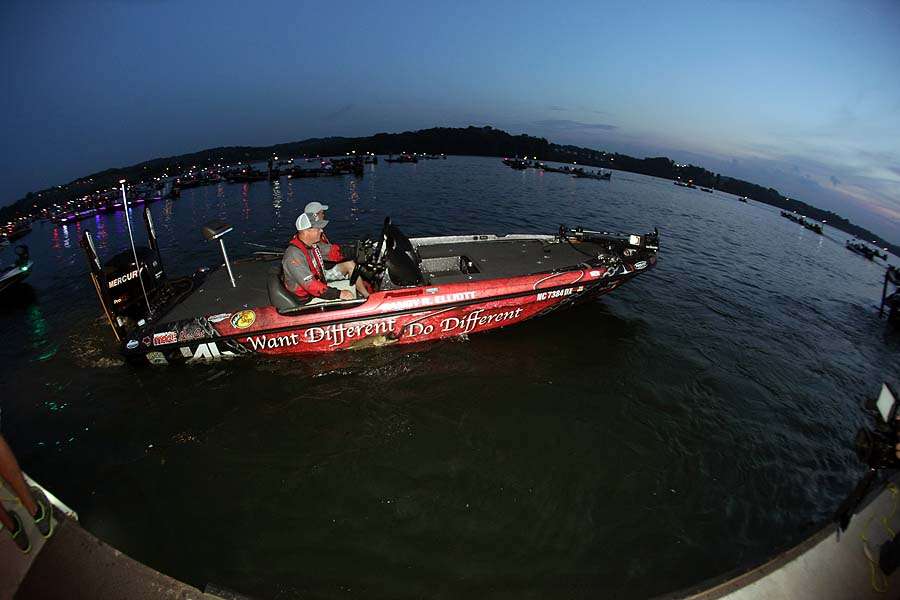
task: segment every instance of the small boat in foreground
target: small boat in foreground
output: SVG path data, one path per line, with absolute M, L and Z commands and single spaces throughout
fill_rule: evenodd
M 475 235 L 408 238 L 387 218 L 378 239 L 356 243 L 357 268 L 350 280 L 331 284 L 352 291 L 359 276 L 374 290 L 368 298 L 326 300 L 315 298 L 304 304 L 283 286 L 281 268 L 282 253 L 262 253 L 230 263 L 221 238 L 232 229 L 224 222 L 210 222 L 203 229 L 204 237 L 221 245 L 224 265 L 213 270 L 201 269 L 192 278 L 166 279 L 149 211 L 143 213 L 151 247 L 128 249 L 102 265 L 89 231 L 81 236 L 90 266 L 90 274 L 102 306 L 126 357 L 155 363 L 188 362 L 251 354 L 274 355 L 308 354 L 395 344 L 406 344 L 465 335 L 508 326 L 611 291 L 657 264 L 658 231 L 639 236 L 561 228 L 556 235 Z
M 14 264 L 6 267 L 0 267 L 0 293 L 12 287 L 27 278 L 30 273 L 33 266 L 33 262 L 29 256 L 28 247 L 24 245 L 20 245 L 15 248 L 16 260 Z

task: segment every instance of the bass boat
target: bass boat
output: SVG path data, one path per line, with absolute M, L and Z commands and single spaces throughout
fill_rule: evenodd
M 327 300 L 314 298 L 304 304 L 284 286 L 281 271 L 282 253 L 264 252 L 230 263 L 222 237 L 232 229 L 222 221 L 209 222 L 202 230 L 204 237 L 221 245 L 223 264 L 213 269 L 201 269 L 191 277 L 166 278 L 150 214 L 145 208 L 144 219 L 150 247 L 130 248 L 102 265 L 89 232 L 85 231 L 81 241 L 90 265 L 90 275 L 104 311 L 126 358 L 154 363 L 189 362 L 247 355 L 299 355 L 395 344 L 406 344 L 466 335 L 512 325 L 609 292 L 657 264 L 659 231 L 643 235 L 623 235 L 561 227 L 554 235 L 467 235 L 408 238 L 387 218 L 378 239 L 356 243 L 357 267 L 349 280 L 330 284 L 351 291 L 361 276 L 373 292 L 366 298 Z
M 29 256 L 28 246 L 20 245 L 15 248 L 16 260 L 14 264 L 0 268 L 0 293 L 14 286 L 25 279 L 30 273 L 33 266 L 33 262 Z

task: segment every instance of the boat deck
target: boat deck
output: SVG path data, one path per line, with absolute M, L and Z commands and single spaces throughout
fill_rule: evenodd
M 591 243 L 580 243 L 571 245 L 566 243 L 553 243 L 540 239 L 511 239 L 509 240 L 467 241 L 422 245 L 416 248 L 422 263 L 423 272 L 434 283 L 443 283 L 511 277 L 574 267 L 596 256 L 602 250 L 598 245 Z M 458 271 L 440 269 L 441 259 L 452 258 L 463 257 L 476 266 L 479 272 L 467 274 Z
M 511 240 L 463 241 L 416 246 L 427 284 L 441 284 L 511 277 L 575 267 L 600 252 L 602 248 L 592 243 L 581 243 L 573 245 L 562 243 L 552 243 L 539 239 L 509 239 Z M 158 323 L 169 323 L 213 314 L 231 312 L 271 305 L 267 284 L 269 271 L 280 266 L 280 256 L 269 259 L 238 261 L 232 263 L 232 269 L 237 287 L 231 285 L 227 271 L 223 266 L 209 273 L 204 282 L 186 298 L 160 319 Z M 477 269 L 467 274 L 460 270 L 460 256 L 471 262 Z
M 161 319 L 159 323 L 167 323 L 219 313 L 234 312 L 247 308 L 266 306 L 270 304 L 267 286 L 267 277 L 270 269 L 280 264 L 280 257 L 270 260 L 235 261 L 231 265 L 237 287 L 232 287 L 227 271 L 223 266 L 209 274 L 202 284 Z

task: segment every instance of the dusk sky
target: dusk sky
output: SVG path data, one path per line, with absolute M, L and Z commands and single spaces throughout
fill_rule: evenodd
M 439 126 L 483 125 L 636 156 L 664 155 L 777 189 L 810 204 L 834 211 L 900 244 L 900 1 L 716 2 L 428 2 L 186 2 L 148 1 L 35 3 L 5 1 L 0 8 L 0 43 L 5 61 L 0 113 L 4 140 L 0 170 L 0 205 L 7 205 L 27 193 L 108 168 L 223 145 L 265 145 L 327 135 L 358 136 Z

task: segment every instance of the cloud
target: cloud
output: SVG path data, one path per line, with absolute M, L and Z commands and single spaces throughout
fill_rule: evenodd
M 599 131 L 612 131 L 618 129 L 616 125 L 597 123 L 585 123 L 576 121 L 561 119 L 550 119 L 546 120 L 533 122 L 534 126 L 559 132 L 565 131 L 570 132 L 575 131 L 583 133 L 587 133 Z
M 567 108 L 555 105 L 551 105 L 547 107 L 549 108 L 548 109 L 552 111 L 568 112 L 571 110 Z

